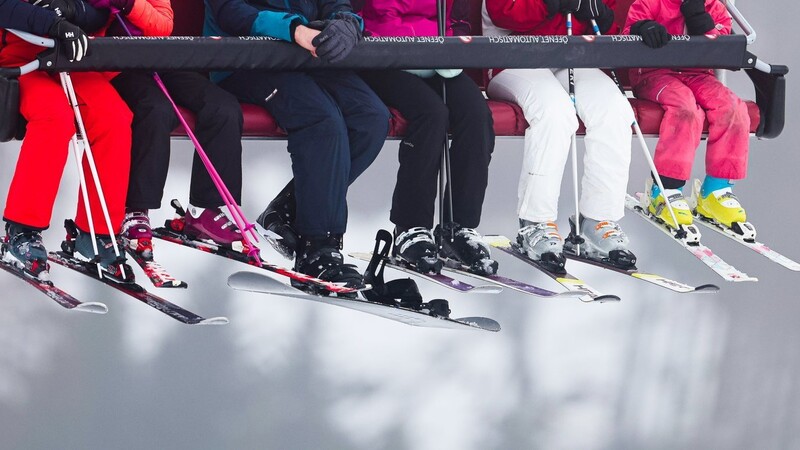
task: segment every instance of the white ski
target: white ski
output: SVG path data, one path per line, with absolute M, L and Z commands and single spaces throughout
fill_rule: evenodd
M 644 209 L 641 204 L 639 199 L 627 194 L 625 205 L 628 210 L 632 211 L 645 219 L 651 224 L 669 236 L 676 242 L 688 251 L 725 280 L 733 282 L 758 281 L 757 277 L 751 277 L 745 273 L 740 271 L 724 261 L 706 246 L 699 242 L 699 238 L 690 242 L 684 239 L 676 237 L 674 230 L 662 222 L 657 220 Z M 637 192 L 637 197 L 641 198 L 642 194 Z

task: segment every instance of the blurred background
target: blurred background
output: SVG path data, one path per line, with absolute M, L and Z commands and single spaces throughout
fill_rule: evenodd
M 426 298 L 449 298 L 454 317 L 481 315 L 497 319 L 504 329 L 498 333 L 415 328 L 350 310 L 300 300 L 237 292 L 226 287 L 227 276 L 246 266 L 157 240 L 156 259 L 191 286 L 187 291 L 154 290 L 140 272 L 139 282 L 158 295 L 207 317 L 225 315 L 232 323 L 221 327 L 187 327 L 114 290 L 56 266 L 51 273 L 58 284 L 84 301 L 105 301 L 110 311 L 105 317 L 66 311 L 10 275 L 0 273 L 0 448 L 51 449 L 216 448 L 493 449 L 524 448 L 571 449 L 800 448 L 800 377 L 798 275 L 718 235 L 705 231 L 703 241 L 729 263 L 761 280 L 757 283 L 728 284 L 642 219 L 629 214 L 621 223 L 632 239 L 640 268 L 691 284 L 715 283 L 723 287 L 717 295 L 678 294 L 607 271 L 573 263 L 570 270 L 600 290 L 623 297 L 619 304 L 583 304 L 573 299 L 543 300 L 509 291 L 496 295 L 459 295 L 418 280 Z M 749 178 L 735 187 L 762 241 L 789 257 L 800 260 L 800 241 L 796 234 L 799 215 L 793 202 L 800 154 L 796 152 L 798 108 L 790 72 L 785 132 L 775 141 L 752 141 Z M 397 141 L 390 141 L 375 164 L 349 190 L 350 220 L 344 251 L 370 251 L 377 228 L 389 228 L 388 211 L 397 165 Z M 523 141 L 499 138 L 493 159 L 481 233 L 513 235 L 516 230 L 516 188 Z M 290 177 L 285 142 L 245 142 L 244 210 L 252 220 Z M 751 51 L 767 62 L 800 67 L 797 47 L 790 44 L 788 30 L 797 7 L 788 0 L 737 4 L 759 33 Z M 151 213 L 155 227 L 171 216 L 170 197 L 187 203 L 191 145 L 176 140 L 163 208 Z M 64 235 L 59 223 L 75 213 L 77 181 L 70 160 L 45 244 L 55 251 Z M 559 288 L 552 280 L 506 255 L 496 254 L 502 274 L 551 289 Z M 0 145 L 0 185 L 5 193 L 14 169 L 19 142 Z M 642 191 L 648 171 L 640 150 L 634 142 L 629 192 Z M 728 83 L 744 98 L 755 98 L 745 74 L 732 73 Z M 571 178 L 567 170 L 561 202 L 561 229 L 571 211 Z M 288 265 L 275 251 L 265 249 L 267 260 Z M 702 148 L 695 163 L 695 177 L 703 176 Z

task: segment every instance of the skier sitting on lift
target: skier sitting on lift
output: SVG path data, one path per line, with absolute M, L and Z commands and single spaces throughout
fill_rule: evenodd
M 3 243 L 3 259 L 35 277 L 47 279 L 47 252 L 42 242 L 41 232 L 49 227 L 55 199 L 68 154 L 70 140 L 76 132 L 75 117 L 56 74 L 35 71 L 20 77 L 20 112 L 27 121 L 27 129 L 9 191 L 3 218 L 6 222 L 6 236 Z M 86 260 L 97 259 L 101 267 L 115 277 L 124 258 L 124 252 L 118 259 L 110 234 L 117 233 L 122 222 L 129 169 L 131 136 L 130 132 L 131 112 L 102 73 L 78 72 L 71 75 L 80 105 L 80 110 L 90 142 L 113 229 L 109 229 L 103 217 L 97 188 L 90 178 L 86 183 L 99 255 L 95 255 L 86 207 L 79 199 L 76 216 L 77 236 L 73 236 L 74 249 Z M 70 61 L 79 60 L 86 54 L 88 41 L 86 33 L 100 30 L 107 22 L 107 14 L 95 9 L 81 0 L 39 0 L 35 6 L 19 0 L 0 0 L 0 26 L 3 37 L 0 47 L 0 66 L 19 66 L 34 60 L 41 48 L 25 42 L 4 29 L 9 28 L 52 37 Z M 82 162 L 85 175 L 91 173 L 85 157 Z
M 690 175 L 695 152 L 700 143 L 705 119 L 709 123 L 706 156 L 706 176 L 700 187 L 692 193 L 696 204 L 695 213 L 701 218 L 732 229 L 744 238 L 755 239 L 755 229 L 746 222 L 746 212 L 732 191 L 732 180 L 745 179 L 747 169 L 750 121 L 746 104 L 715 77 L 713 69 L 685 69 L 631 69 L 630 76 L 635 96 L 659 103 L 664 109 L 654 161 L 665 189 L 662 193 L 652 178 L 648 178 L 645 190 L 649 212 L 673 228 L 692 224 L 692 210 L 683 195 L 683 188 Z M 624 33 L 639 35 L 647 46 L 655 49 L 667 44 L 672 35 L 726 35 L 731 33 L 731 19 L 723 3 L 717 0 L 637 0 L 631 5 L 626 22 Z M 677 226 L 665 204 L 668 200 L 678 221 Z

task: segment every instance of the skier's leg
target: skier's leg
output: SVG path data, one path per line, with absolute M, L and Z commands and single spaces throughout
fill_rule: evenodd
M 433 227 L 437 180 L 445 136 L 448 124 L 448 112 L 439 95 L 422 79 L 413 74 L 402 71 L 365 72 L 364 78 L 383 102 L 399 111 L 408 122 L 406 134 L 399 147 L 398 156 L 400 164 L 393 196 L 390 219 L 401 231 L 416 227 L 423 227 L 429 230 Z
M 633 114 L 630 104 L 610 78 L 598 69 L 575 69 L 575 82 L 576 110 L 586 125 L 584 168 L 581 191 L 581 226 L 577 227 L 576 218 L 571 218 L 570 222 L 573 235 L 579 228 L 586 245 L 582 246 L 590 257 L 606 259 L 619 266 L 630 267 L 635 263 L 635 258 L 629 250 L 629 239 L 616 222 L 624 216 L 624 202 L 626 193 L 630 160 Z M 562 83 L 567 83 L 562 70 Z
M 466 75 L 462 73 L 455 77 L 445 79 L 446 98 L 449 114 L 449 123 L 453 136 L 450 159 L 452 203 L 452 214 L 446 212 L 444 217 L 452 217 L 454 230 L 447 231 L 447 224 L 442 224 L 439 235 L 441 245 L 440 254 L 448 260 L 454 260 L 467 267 L 472 271 L 483 274 L 493 274 L 497 272 L 498 263 L 491 259 L 489 246 L 483 242 L 475 228 L 479 225 L 485 192 L 488 181 L 488 169 L 494 147 L 494 134 L 492 116 L 485 99 L 476 84 Z M 430 81 L 432 86 L 442 89 L 441 78 Z
M 241 140 L 243 121 L 241 108 L 235 96 L 212 83 L 200 74 L 191 72 L 173 72 L 162 75 L 162 79 L 176 103 L 189 109 L 196 114 L 195 133 L 214 167 L 237 203 L 241 204 L 242 174 L 242 164 L 241 159 L 242 147 Z M 222 206 L 224 202 L 212 181 L 200 158 L 196 154 L 193 161 L 190 194 L 190 204 L 203 208 L 210 208 Z
M 94 228 L 98 234 L 105 235 L 119 232 L 125 212 L 125 203 L 130 167 L 131 131 L 132 113 L 113 87 L 102 74 L 89 72 L 73 74 L 73 82 L 80 105 L 80 109 L 90 143 L 113 229 L 109 230 L 103 217 L 99 196 L 93 182 L 87 177 L 87 189 L 93 214 Z M 88 230 L 89 226 L 83 201 L 79 201 L 75 222 L 80 230 Z M 91 173 L 85 157 L 83 162 L 85 175 Z
M 554 221 L 557 217 L 558 200 L 564 168 L 569 152 L 571 136 L 579 126 L 572 103 L 562 86 L 549 69 L 507 69 L 494 77 L 488 85 L 489 98 L 514 102 L 521 106 L 529 127 L 525 133 L 523 164 L 520 178 L 518 212 L 520 218 L 532 222 L 543 222 Z
M 58 81 L 50 75 L 43 72 L 33 72 L 20 78 L 20 112 L 27 121 L 26 135 L 23 140 L 15 171 L 9 189 L 3 219 L 34 229 L 43 230 L 49 227 L 54 203 L 69 151 L 69 141 L 75 130 L 73 115 Z
M 130 178 L 127 194 L 126 205 L 129 210 L 144 210 L 160 208 L 170 160 L 170 133 L 178 124 L 178 120 L 170 104 L 156 84 L 151 74 L 132 72 L 123 72 L 113 79 L 111 83 L 133 113 Z
M 750 119 L 744 102 L 710 73 L 686 76 L 685 81 L 694 93 L 698 103 L 706 112 L 709 123 L 709 128 L 706 157 L 706 177 L 700 190 L 697 194 L 697 213 L 714 220 L 727 227 L 731 228 L 750 239 L 755 239 L 755 229 L 737 225 L 747 221 L 746 212 L 732 191 L 732 180 L 745 178 L 747 169 Z
M 386 107 L 373 90 L 357 75 L 353 72 L 347 71 L 323 71 L 312 73 L 314 80 L 334 99 L 340 110 L 347 127 L 350 152 L 351 166 L 348 182 L 352 184 L 373 162 L 382 148 L 388 132 L 390 114 Z

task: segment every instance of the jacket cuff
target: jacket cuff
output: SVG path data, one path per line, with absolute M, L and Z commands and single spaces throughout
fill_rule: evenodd
M 254 36 L 266 36 L 278 38 L 289 42 L 293 42 L 292 29 L 293 31 L 293 22 L 299 21 L 298 25 L 308 23 L 301 15 L 265 10 L 259 12 L 251 27 L 250 34 Z

